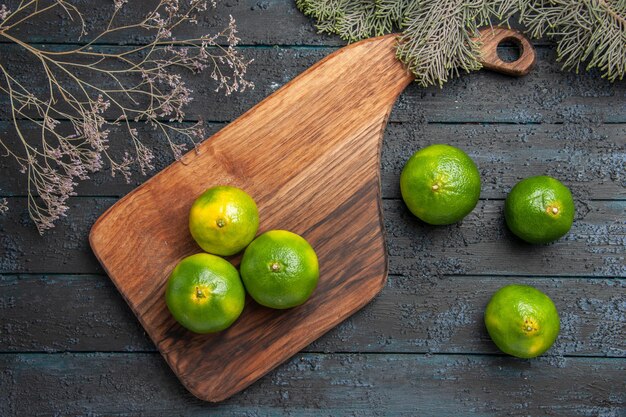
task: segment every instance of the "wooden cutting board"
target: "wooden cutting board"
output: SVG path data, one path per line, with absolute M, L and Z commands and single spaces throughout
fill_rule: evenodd
M 386 285 L 387 261 L 381 212 L 379 164 L 381 141 L 389 113 L 397 97 L 413 78 L 395 58 L 395 36 L 386 36 L 355 43 L 328 56 L 200 145 L 197 151 L 192 151 L 123 198 L 100 217 L 91 230 L 90 242 L 95 254 L 173 371 L 192 393 L 202 400 L 220 401 L 241 390 L 293 355 L 369 302 Z M 267 309 L 248 299 L 243 314 L 233 326 L 217 335 L 199 335 L 187 331 L 175 322 L 165 306 L 164 291 L 169 274 L 180 259 L 201 251 L 188 232 L 188 213 L 193 200 L 207 188 L 223 184 L 234 185 L 247 191 L 257 202 L 260 214 L 260 233 L 272 229 L 288 229 L 305 237 L 317 252 L 320 263 L 319 285 L 310 299 L 303 305 L 286 311 Z M 236 266 L 240 260 L 236 257 L 231 259 Z

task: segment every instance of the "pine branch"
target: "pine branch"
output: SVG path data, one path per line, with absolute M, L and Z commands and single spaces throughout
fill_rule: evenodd
M 313 17 L 318 20 L 317 28 L 321 33 L 337 34 L 345 40 L 351 42 L 373 36 L 378 36 L 390 32 L 399 27 L 406 10 L 413 1 L 407 0 L 364 0 L 360 1 L 348 0 L 296 0 L 297 7 L 306 15 Z
M 478 58 L 480 45 L 471 39 L 476 36 L 478 27 L 508 21 L 514 14 L 519 13 L 519 21 L 528 27 L 527 33 L 533 37 L 547 36 L 556 40 L 558 60 L 563 62 L 563 68 L 578 71 L 582 64 L 586 69 L 599 68 L 603 75 L 611 81 L 623 78 L 626 71 L 626 0 L 359 0 L 296 0 L 297 6 L 307 15 L 316 19 L 318 29 L 322 32 L 336 34 L 350 42 L 391 32 L 397 28 L 403 30 L 396 55 L 409 66 L 421 85 L 442 84 L 462 72 L 481 68 Z
M 404 31 L 400 38 L 400 42 L 397 52 L 398 58 L 407 64 L 410 70 L 415 74 L 417 82 L 424 86 L 435 84 L 441 85 L 452 76 L 458 76 L 460 70 L 468 71 L 481 69 L 481 65 L 478 59 L 480 51 L 480 44 L 472 39 L 478 35 L 478 26 L 489 25 L 492 18 L 506 21 L 515 10 L 515 0 L 470 0 L 421 0 L 415 2 L 405 16 L 403 23 Z
M 603 76 L 612 81 L 623 78 L 626 71 L 626 0 L 552 0 L 548 1 L 536 1 L 523 8 L 520 15 L 520 21 L 528 27 L 533 37 L 547 36 L 556 39 L 558 60 L 563 62 L 563 69 L 574 69 L 578 74 L 580 66 L 586 64 L 586 70 L 596 67 L 602 71 Z

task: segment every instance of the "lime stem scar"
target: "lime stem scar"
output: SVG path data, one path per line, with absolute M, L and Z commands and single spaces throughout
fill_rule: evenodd
M 556 206 L 551 206 L 551 205 L 547 207 L 547 212 L 550 214 L 557 215 L 559 212 L 559 208 Z
M 274 272 L 276 272 L 280 271 L 280 264 L 277 262 L 275 262 L 270 265 L 270 269 Z
M 217 219 L 216 223 L 219 228 L 221 228 L 225 226 L 225 222 L 222 218 L 218 218 L 220 219 Z
M 529 333 L 537 330 L 536 324 L 534 320 L 527 318 L 524 321 L 524 326 L 525 324 L 524 330 Z
M 433 186 L 432 184 L 432 189 L 433 191 L 437 191 L 440 187 L 439 184 L 434 184 Z
M 205 296 L 201 289 L 197 286 L 196 287 L 196 297 L 199 298 L 204 298 Z

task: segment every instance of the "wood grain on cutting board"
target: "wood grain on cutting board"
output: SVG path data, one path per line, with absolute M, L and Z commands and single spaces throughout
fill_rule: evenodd
M 308 70 L 175 163 L 128 195 L 103 215 L 93 227 L 90 238 L 95 254 L 171 367 L 188 389 L 200 398 L 212 401 L 222 400 L 245 387 L 294 354 L 371 300 L 384 287 L 387 271 L 387 259 L 382 226 L 379 165 L 381 140 L 388 115 L 397 96 L 413 78 L 395 58 L 395 37 L 387 36 L 357 43 L 336 52 Z M 259 233 L 272 229 L 287 229 L 302 235 L 312 244 L 320 260 L 320 280 L 316 291 L 304 305 L 285 311 L 272 310 L 248 301 L 244 312 L 231 328 L 214 335 L 198 335 L 187 331 L 175 322 L 167 309 L 163 295 L 169 273 L 181 258 L 200 251 L 187 230 L 189 208 L 196 197 L 210 186 L 232 184 L 247 191 L 257 202 L 261 219 Z

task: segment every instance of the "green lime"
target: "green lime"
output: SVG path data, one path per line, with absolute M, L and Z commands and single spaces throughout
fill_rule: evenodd
M 170 275 L 166 290 L 166 303 L 173 317 L 184 327 L 196 333 L 212 333 L 226 329 L 238 318 L 243 310 L 245 302 L 245 290 L 235 267 L 227 261 L 217 256 L 205 253 L 200 253 L 185 258 L 179 262 Z
M 558 239 L 566 234 L 570 229 L 573 222 L 575 211 L 572 195 L 568 188 L 556 179 L 548 176 L 535 176 L 523 180 L 516 184 L 507 196 L 504 210 L 506 222 L 510 230 L 520 238 L 530 243 L 547 243 Z
M 297 234 L 283 230 L 271 230 L 260 235 L 245 250 L 240 267 L 241 275 L 246 289 L 253 299 L 260 304 L 270 308 L 283 309 L 294 307 L 305 302 L 316 288 L 319 276 L 318 258 L 314 250 L 306 240 Z
M 189 220 L 189 228 L 192 236 L 201 248 L 207 252 L 225 256 L 233 255 L 246 247 L 254 238 L 257 232 L 259 224 L 259 215 L 255 201 L 244 191 L 238 188 L 230 186 L 217 186 L 207 190 L 197 198 L 190 209 Z
M 509 285 L 500 289 L 493 295 L 486 308 L 484 316 L 485 324 L 491 338 L 500 350 L 508 354 L 522 358 L 531 358 L 541 355 L 550 348 L 558 336 L 560 328 L 560 319 L 555 305 L 547 295 L 533 287 L 525 285 Z
M 459 149 L 448 145 L 437 144 L 429 146 L 418 151 L 411 156 L 403 168 L 400 179 L 401 194 L 410 211 L 424 222 L 435 225 L 445 225 L 458 222 L 473 210 L 479 199 L 481 186 L 480 175 L 476 165 L 466 153 Z

